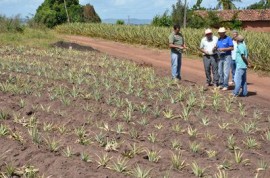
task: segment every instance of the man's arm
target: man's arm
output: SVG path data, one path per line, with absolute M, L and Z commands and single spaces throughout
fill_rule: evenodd
M 199 50 L 203 53 L 207 55 L 209 53 L 205 50 L 204 49 L 203 38 L 201 41 Z
M 171 43 L 169 43 L 169 47 L 171 48 L 175 48 L 184 49 L 184 47 L 177 45 L 175 45 Z
M 232 39 L 228 37 L 228 46 L 230 47 L 226 48 L 221 48 L 217 49 L 224 52 L 229 51 L 235 50 L 234 49 L 234 47 Z
M 249 66 L 248 61 L 244 54 L 241 54 L 241 56 L 243 60 L 248 67 L 248 64 Z
M 225 52 L 227 51 L 231 51 L 235 48 L 232 46 L 231 46 L 227 48 L 220 48 L 217 50 Z

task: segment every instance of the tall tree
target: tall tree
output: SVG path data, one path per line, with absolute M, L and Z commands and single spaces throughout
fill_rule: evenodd
M 194 10 L 196 10 L 205 9 L 201 7 L 201 4 L 203 0 L 197 0 L 195 4 L 192 8 Z
M 172 5 L 172 20 L 174 24 L 178 24 L 183 25 L 184 14 L 185 10 L 185 5 L 181 2 L 183 1 L 179 0 L 178 1 L 177 3 Z
M 66 17 L 70 17 L 70 21 L 73 22 L 78 22 L 82 21 L 83 17 L 83 9 L 81 5 L 79 4 L 79 0 L 67 0 L 65 5 L 65 0 L 45 0 L 38 8 L 34 18 L 36 22 L 42 23 L 46 25 L 47 27 L 51 28 L 57 25 L 67 22 L 68 18 Z M 68 12 L 69 16 L 67 16 L 67 14 L 66 9 Z
M 260 1 L 251 5 L 246 8 L 248 9 L 265 9 L 270 8 L 270 0 L 260 0 Z
M 99 22 L 101 21 L 97 14 L 94 10 L 93 6 L 89 5 L 83 6 L 79 4 L 79 0 L 45 0 L 39 7 L 34 17 L 34 19 L 36 22 L 45 24 L 47 27 L 51 28 L 57 25 L 67 22 L 68 20 L 71 22 Z
M 241 2 L 241 0 L 216 0 L 218 1 L 217 8 L 225 10 L 230 9 L 236 9 L 236 7 L 234 3 L 235 2 Z

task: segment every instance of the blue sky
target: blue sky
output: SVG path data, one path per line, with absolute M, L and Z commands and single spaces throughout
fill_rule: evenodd
M 167 9 L 171 10 L 171 5 L 178 0 L 80 0 L 80 4 L 85 4 L 89 3 L 93 5 L 98 13 L 102 19 L 112 18 L 119 19 L 127 19 L 128 17 L 132 18 L 147 19 L 151 19 L 157 14 L 161 14 Z M 19 14 L 23 17 L 28 16 L 31 14 L 35 14 L 37 7 L 41 5 L 44 0 L 0 0 L 0 15 L 13 16 Z M 236 3 L 237 7 L 244 7 L 251 4 L 260 1 L 258 0 L 242 0 L 242 3 Z M 215 7 L 217 3 L 217 0 L 203 0 L 202 6 L 207 7 Z M 197 0 L 187 0 L 189 5 L 192 6 Z

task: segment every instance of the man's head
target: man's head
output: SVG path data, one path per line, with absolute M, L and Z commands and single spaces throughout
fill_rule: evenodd
M 179 24 L 175 24 L 173 27 L 175 32 L 178 33 L 180 32 L 180 25 Z
M 226 29 L 224 27 L 220 27 L 222 28 L 219 28 L 218 33 L 221 38 L 224 37 L 225 37 L 226 33 Z
M 244 41 L 244 37 L 240 35 L 239 34 L 236 38 L 237 43 L 242 43 Z
M 233 30 L 232 33 L 232 37 L 235 41 L 238 35 L 238 31 L 237 30 Z
M 212 34 L 213 36 L 212 30 L 208 28 L 208 29 L 205 30 L 205 35 L 207 39 L 212 39 Z

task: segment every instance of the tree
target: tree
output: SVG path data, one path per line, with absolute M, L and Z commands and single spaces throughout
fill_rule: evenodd
M 202 27 L 206 28 L 209 27 L 205 19 L 199 15 L 193 12 L 195 11 L 191 10 L 190 10 L 187 15 L 187 27 L 194 28 L 204 28 Z
M 152 25 L 157 26 L 165 26 L 167 27 L 172 26 L 172 17 L 168 14 L 168 10 L 164 12 L 164 14 L 160 16 L 158 15 L 155 16 L 152 21 Z
M 260 0 L 260 1 L 251 5 L 246 8 L 248 9 L 265 9 L 270 8 L 270 0 Z
M 235 2 L 241 2 L 241 0 L 216 0 L 218 1 L 217 8 L 221 9 L 222 7 L 223 10 L 232 9 L 236 9 L 236 7 L 234 3 Z
M 203 8 L 202 9 L 201 4 L 203 0 L 197 0 L 196 4 L 192 7 L 192 10 L 203 10 L 201 9 L 205 10 L 205 8 Z
M 215 28 L 219 28 L 221 25 L 221 20 L 217 14 L 217 12 L 215 11 L 208 11 L 208 16 L 206 22 L 209 27 Z
M 184 15 L 185 9 L 185 5 L 181 2 L 183 1 L 179 0 L 177 3 L 172 5 L 172 12 L 171 17 L 172 15 L 172 20 L 173 24 L 180 24 L 181 26 L 183 25 Z
M 124 25 L 125 23 L 125 21 L 123 20 L 117 20 L 116 23 L 118 25 Z
M 51 28 L 57 25 L 64 23 L 68 21 L 68 17 L 70 18 L 70 22 L 99 22 L 101 21 L 97 14 L 94 10 L 94 8 L 90 5 L 83 6 L 79 4 L 79 0 L 49 0 L 45 0 L 38 8 L 36 13 L 34 17 L 35 22 L 44 24 L 48 27 Z

